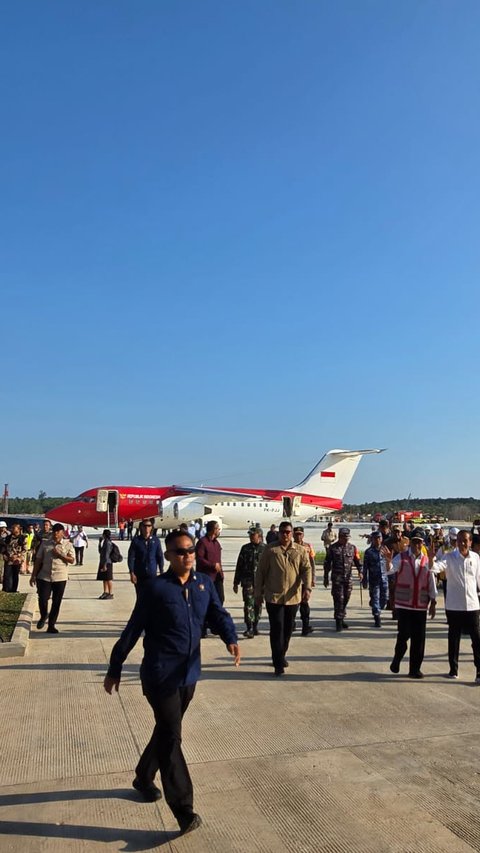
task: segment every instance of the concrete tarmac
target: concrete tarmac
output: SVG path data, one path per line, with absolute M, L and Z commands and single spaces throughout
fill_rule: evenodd
M 480 749 L 479 726 L 480 687 L 474 684 L 475 671 L 468 637 L 463 639 L 459 681 L 447 681 L 447 632 L 441 596 L 436 619 L 428 624 L 424 681 L 408 680 L 406 661 L 398 677 L 388 671 L 397 630 L 386 612 L 382 629 L 374 629 L 366 592 L 362 610 L 357 583 L 349 610 L 350 630 L 335 634 L 330 592 L 323 589 L 323 574 L 319 570 L 312 602 L 314 634 L 306 639 L 294 634 L 289 653 L 290 667 L 282 680 L 272 677 L 266 617 L 261 622 L 262 635 L 250 641 L 243 638 L 242 600 L 232 592 L 234 561 L 245 536 L 223 539 L 228 607 L 238 627 L 243 657 L 241 668 L 236 670 L 219 638 L 203 640 L 203 676 L 184 721 L 184 748 L 195 788 L 195 807 L 203 819 L 203 828 L 180 838 L 176 823 L 165 803 L 144 804 L 132 788 L 133 769 L 153 727 L 152 713 L 142 693 L 137 670 L 143 651 L 140 641 L 125 665 L 119 695 L 107 696 L 102 686 L 110 651 L 125 624 L 135 599 L 125 562 L 115 567 L 114 600 L 98 601 L 102 585 L 95 580 L 97 564 L 96 541 L 92 541 L 84 567 L 72 569 L 60 615 L 58 637 L 36 630 L 34 624 L 26 657 L 0 661 L 0 718 L 2 722 L 0 781 L 0 850 L 48 853 L 83 851 L 194 851 L 198 853 L 303 853 L 313 851 L 375 853 L 460 853 L 480 849 Z M 28 579 L 22 578 L 21 589 L 28 589 Z

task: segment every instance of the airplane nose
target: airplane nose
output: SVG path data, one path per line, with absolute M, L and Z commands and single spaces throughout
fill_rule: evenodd
M 69 508 L 72 504 L 65 504 L 48 511 L 45 515 L 50 519 L 56 522 L 64 523 L 67 522 L 70 515 Z

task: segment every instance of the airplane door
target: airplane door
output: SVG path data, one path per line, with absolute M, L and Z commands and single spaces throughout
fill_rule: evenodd
M 108 508 L 108 497 L 109 493 L 108 490 L 102 489 L 97 490 L 97 497 L 96 508 L 97 512 L 107 512 Z
M 161 499 L 157 501 L 157 513 L 160 520 L 163 520 L 163 503 Z
M 283 517 L 290 519 L 293 517 L 300 515 L 301 507 L 301 496 L 296 496 L 292 498 L 291 496 L 283 496 L 282 500 L 283 502 Z
M 301 496 L 295 496 L 293 499 L 293 508 L 292 506 L 293 511 L 292 513 L 294 517 L 298 517 L 301 513 Z

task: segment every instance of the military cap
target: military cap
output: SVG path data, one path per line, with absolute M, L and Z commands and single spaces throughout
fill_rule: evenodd
M 248 531 L 249 535 L 256 533 L 263 534 L 263 531 L 261 527 L 257 525 L 254 525 L 250 527 Z
M 293 528 L 293 532 L 297 532 L 298 531 L 304 532 L 304 527 L 302 526 L 296 526 Z
M 339 535 L 345 535 L 349 536 L 351 531 L 350 532 L 350 528 L 346 527 L 341 527 L 338 532 L 339 532 Z
M 415 539 L 420 540 L 423 542 L 425 537 L 424 536 L 424 531 L 422 528 L 418 527 L 411 532 L 410 539 L 413 540 Z

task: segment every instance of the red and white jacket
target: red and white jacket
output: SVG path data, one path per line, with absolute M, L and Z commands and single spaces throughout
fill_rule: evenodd
M 429 559 L 423 553 L 420 557 L 420 566 L 417 574 L 415 570 L 415 558 L 409 549 L 398 555 L 400 565 L 397 573 L 394 604 L 395 608 L 414 610 L 427 610 L 430 598 L 435 599 L 436 595 L 434 578 L 429 568 Z

